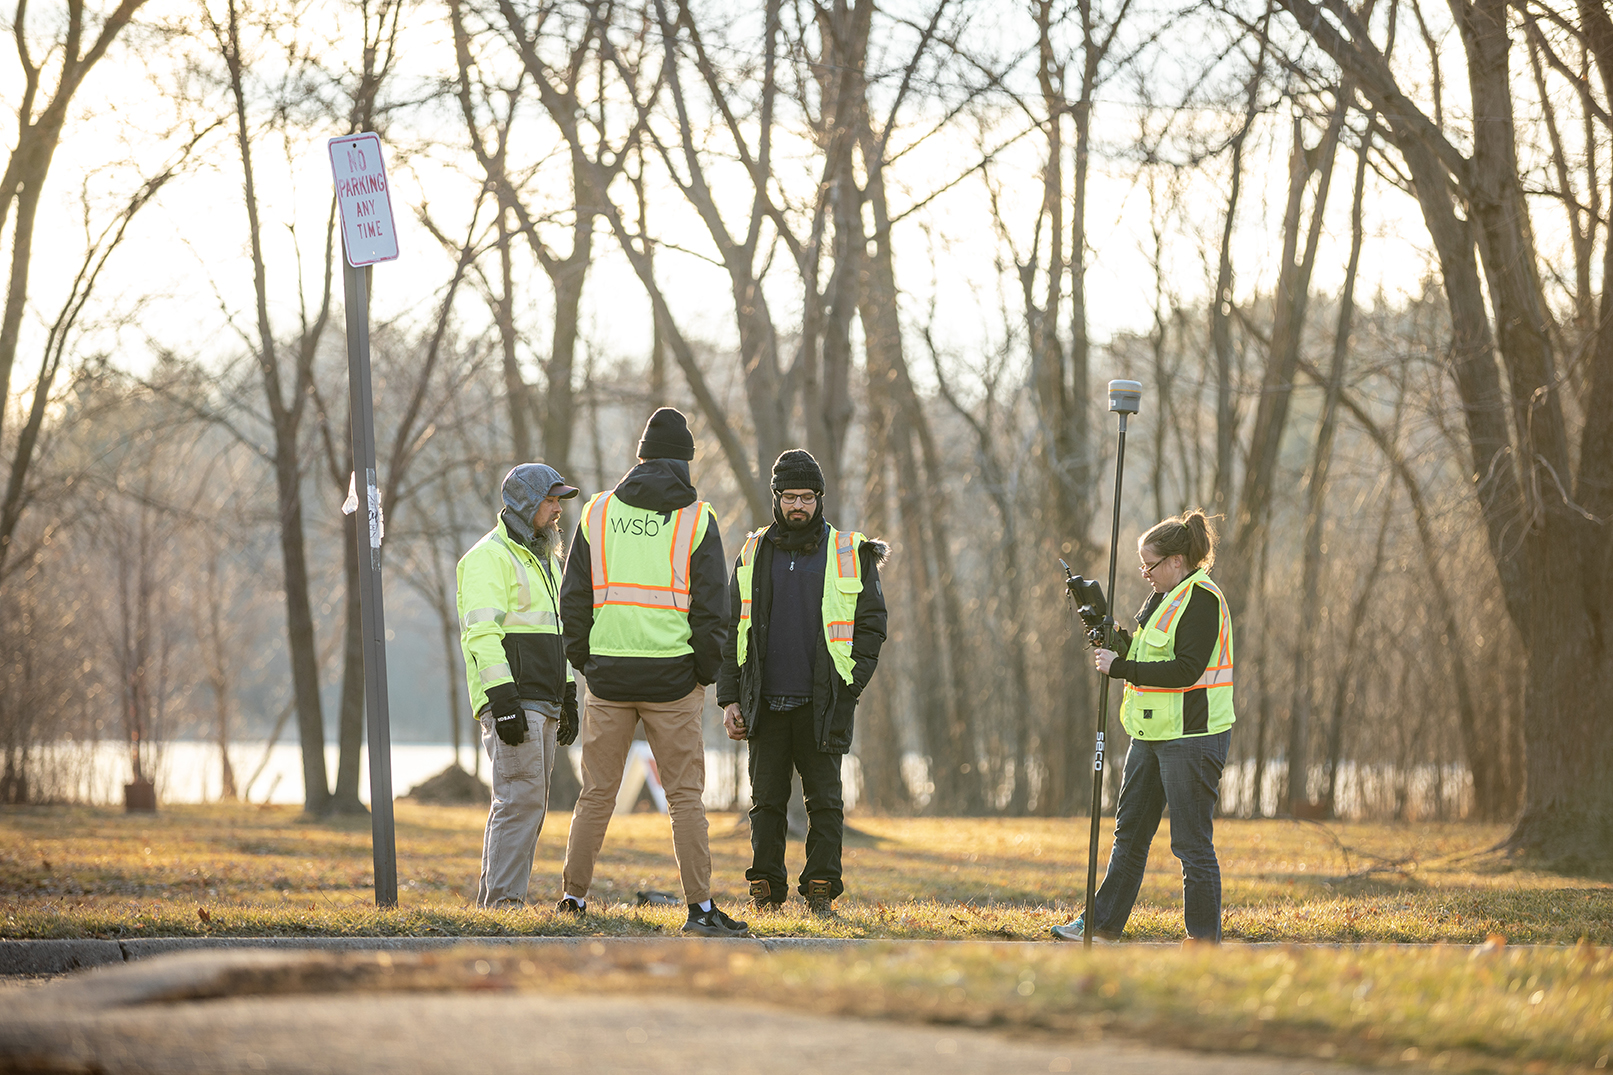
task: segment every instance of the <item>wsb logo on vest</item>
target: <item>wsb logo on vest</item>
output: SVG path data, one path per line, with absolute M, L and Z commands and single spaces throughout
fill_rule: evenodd
M 611 518 L 607 520 L 611 532 L 647 537 L 656 537 L 662 527 L 662 521 L 652 517 L 640 517 L 631 519 Z

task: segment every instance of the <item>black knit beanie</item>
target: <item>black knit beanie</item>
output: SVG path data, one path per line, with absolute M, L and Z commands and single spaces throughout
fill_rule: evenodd
M 694 442 L 684 415 L 674 408 L 662 407 L 655 411 L 648 421 L 638 447 L 637 457 L 644 460 L 665 458 L 688 461 L 693 459 L 695 454 Z
M 811 489 L 821 496 L 826 489 L 821 468 L 811 453 L 803 449 L 792 449 L 781 453 L 773 467 L 772 488 L 775 492 L 787 489 Z

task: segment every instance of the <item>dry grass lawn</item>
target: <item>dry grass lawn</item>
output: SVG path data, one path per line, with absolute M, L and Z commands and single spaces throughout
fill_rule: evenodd
M 667 818 L 645 813 L 616 819 L 605 844 L 586 921 L 580 925 L 553 915 L 569 817 L 552 816 L 539 843 L 529 912 L 494 914 L 472 908 L 484 810 L 397 804 L 400 907 L 383 913 L 373 905 L 369 819 L 311 823 L 292 808 L 218 805 L 168 807 L 153 817 L 78 806 L 13 808 L 0 812 L 0 937 L 116 937 L 165 935 L 562 934 L 650 935 L 676 931 L 683 909 L 635 906 L 635 892 L 679 890 Z M 1499 827 L 1458 824 L 1403 825 L 1220 820 L 1216 838 L 1224 875 L 1225 930 L 1229 941 L 1480 943 L 1495 934 L 1515 943 L 1613 945 L 1613 883 L 1515 870 L 1489 850 L 1504 833 Z M 847 894 L 831 922 L 808 918 L 795 898 L 779 913 L 743 915 L 748 838 L 731 814 L 711 816 L 715 896 L 761 934 L 906 939 L 1043 939 L 1049 926 L 1072 918 L 1084 889 L 1087 824 L 1084 819 L 908 819 L 857 817 L 846 851 Z M 1180 870 L 1169 851 L 1167 821 L 1155 842 L 1142 895 L 1127 933 L 1132 940 L 1182 940 Z M 802 849 L 794 843 L 789 868 L 799 869 Z
M 1482 942 L 1482 947 L 1282 944 L 1203 947 L 978 943 L 993 940 L 1039 941 L 1081 901 L 1087 828 L 1084 820 L 860 818 L 847 850 L 848 893 L 834 921 L 810 919 L 795 900 L 780 913 L 747 915 L 756 934 L 875 938 L 873 946 L 764 955 L 718 942 L 500 950 L 331 956 L 325 970 L 254 984 L 250 991 L 506 989 L 677 993 L 738 998 L 830 1013 L 1058 1035 L 1070 1041 L 1114 1036 L 1190 1048 L 1513 1075 L 1595 1074 L 1609 1067 L 1613 1038 L 1613 884 L 1516 871 L 1490 851 L 1503 830 L 1479 826 L 1219 821 L 1228 940 L 1303 942 Z M 309 824 L 290 809 L 229 806 L 172 807 L 151 818 L 80 806 L 0 811 L 0 938 L 196 935 L 459 935 L 524 935 L 673 936 L 683 909 L 634 905 L 634 892 L 678 889 L 666 818 L 635 814 L 612 824 L 587 918 L 579 924 L 547 910 L 556 893 L 568 818 L 554 817 L 540 842 L 531 910 L 493 914 L 471 908 L 483 818 L 481 810 L 398 805 L 400 907 L 383 912 L 373 907 L 368 819 Z M 1159 942 L 1181 939 L 1179 873 L 1162 830 L 1129 937 Z M 749 843 L 731 815 L 711 818 L 717 898 L 741 914 Z M 883 944 L 897 938 L 975 943 Z

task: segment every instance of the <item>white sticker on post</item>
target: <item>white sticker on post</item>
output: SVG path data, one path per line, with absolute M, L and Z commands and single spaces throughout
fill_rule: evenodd
M 375 471 L 367 470 L 367 481 L 370 527 L 370 541 L 372 549 L 379 549 L 384 535 L 384 517 L 382 511 L 380 493 L 377 485 Z

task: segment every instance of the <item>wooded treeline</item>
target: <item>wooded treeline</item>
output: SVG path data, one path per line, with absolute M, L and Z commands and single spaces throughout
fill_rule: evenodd
M 378 313 L 372 340 L 389 593 L 402 589 L 438 613 L 445 733 L 466 734 L 451 565 L 491 522 L 498 479 L 513 461 L 544 459 L 589 493 L 615 483 L 653 406 L 680 405 L 697 431 L 696 480 L 732 546 L 769 513 L 767 471 L 781 449 L 804 444 L 825 467 L 830 518 L 890 540 L 891 643 L 859 713 L 860 802 L 888 812 L 1079 814 L 1088 800 L 1097 680 L 1063 597 L 1060 556 L 1088 577 L 1106 575 L 1114 435 L 1102 388 L 1114 376 L 1146 385 L 1128 444 L 1117 606 L 1127 614 L 1144 598 L 1132 541 L 1150 522 L 1198 504 L 1223 517 L 1217 575 L 1237 619 L 1239 714 L 1224 804 L 1231 812 L 1516 818 L 1515 846 L 1569 864 L 1613 848 L 1613 660 L 1605 621 L 1613 551 L 1613 245 L 1608 239 L 1613 23 L 1600 1 L 1219 0 L 1191 7 L 1120 0 L 699 3 L 361 0 L 311 8 L 272 2 L 70 1 L 47 15 L 16 4 L 5 99 L 18 118 L 0 191 L 8 280 L 0 342 L 6 493 L 0 508 L 1 800 L 48 794 L 40 745 L 67 738 L 128 740 L 137 769 L 165 734 L 232 735 L 280 717 L 299 733 L 310 813 L 357 810 L 363 697 L 352 518 L 338 515 L 350 474 L 335 234 L 323 140 L 372 129 L 387 143 L 395 209 L 432 248 L 408 250 L 410 298 Z M 342 744 L 334 775 L 317 747 L 329 735 Z

